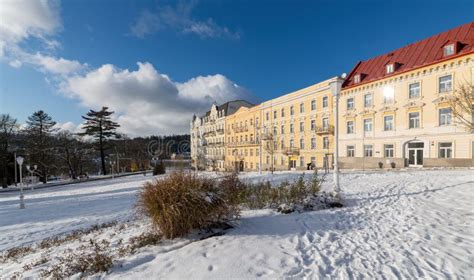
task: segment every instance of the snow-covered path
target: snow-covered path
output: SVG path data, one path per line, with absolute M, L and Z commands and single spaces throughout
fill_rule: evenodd
M 240 226 L 225 235 L 193 243 L 167 253 L 157 253 L 152 249 L 142 253 L 147 256 L 135 266 L 124 271 L 117 267 L 107 278 L 127 278 L 168 279 L 253 279 L 257 278 L 272 279 L 421 279 L 472 279 L 473 269 L 474 231 L 473 227 L 474 211 L 474 177 L 472 171 L 416 171 L 389 173 L 355 174 L 344 174 L 341 179 L 349 208 L 287 215 L 280 215 L 267 210 L 246 212 L 243 216 Z
M 147 180 L 152 180 L 151 176 L 136 175 L 136 176 L 125 177 L 107 180 L 82 183 L 36 190 L 25 190 L 25 199 L 26 209 L 19 209 L 18 193 L 0 193 L 0 251 L 17 246 L 37 241 L 63 233 L 114 220 L 123 220 L 132 217 L 133 209 L 136 199 L 136 193 L 139 187 Z

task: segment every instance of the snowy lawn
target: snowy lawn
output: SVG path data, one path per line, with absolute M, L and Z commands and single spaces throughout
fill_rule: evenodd
M 109 273 L 96 275 L 100 278 L 127 279 L 252 279 L 260 277 L 264 279 L 324 279 L 381 278 L 392 279 L 405 278 L 472 279 L 474 258 L 474 175 L 472 170 L 395 171 L 393 172 L 351 172 L 340 175 L 346 208 L 282 215 L 270 210 L 244 211 L 238 226 L 223 235 L 201 240 L 196 236 L 184 239 L 163 242 L 158 245 L 142 248 L 135 253 L 118 259 Z M 133 210 L 137 190 L 143 182 L 152 177 L 134 176 L 133 177 L 26 192 L 26 210 L 18 210 L 17 194 L 0 194 L 0 251 L 13 247 L 39 241 L 45 238 L 117 219 L 119 224 L 86 236 L 95 240 L 108 239 L 113 249 L 123 240 L 148 230 L 148 222 L 134 219 Z M 25 276 L 38 277 L 41 268 L 48 268 L 48 263 L 40 264 L 40 268 L 24 269 L 24 264 L 39 258 L 46 253 L 52 254 L 66 248 L 76 248 L 80 242 L 75 241 L 44 252 L 35 252 L 19 261 L 0 264 L 0 273 L 8 277 L 19 271 Z M 274 183 L 296 179 L 300 174 L 288 172 L 273 175 L 243 174 L 242 179 L 253 181 L 271 178 Z M 332 177 L 328 175 L 325 189 L 331 187 Z

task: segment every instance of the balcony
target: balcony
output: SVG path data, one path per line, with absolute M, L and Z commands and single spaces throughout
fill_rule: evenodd
M 233 147 L 245 146 L 254 145 L 259 145 L 260 143 L 260 141 L 243 141 L 241 142 L 234 142 L 228 143 L 228 145 L 226 146 Z
M 245 127 L 235 127 L 234 130 L 235 133 L 246 132 L 248 132 L 248 126 L 243 126 Z
M 291 147 L 289 148 L 285 148 L 283 149 L 283 153 L 288 156 L 298 156 L 300 154 L 300 150 L 299 148 Z
M 217 134 L 224 134 L 224 129 L 218 129 L 216 130 Z
M 333 125 L 329 125 L 327 126 L 317 126 L 315 129 L 316 134 L 320 135 L 327 134 L 334 134 L 334 127 Z
M 203 136 L 207 137 L 210 136 L 215 136 L 216 134 L 216 132 L 214 131 L 211 131 L 203 133 Z

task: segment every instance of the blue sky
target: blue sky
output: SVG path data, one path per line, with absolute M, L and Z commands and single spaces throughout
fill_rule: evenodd
M 10 8 L 0 10 L 0 19 L 9 16 L 14 22 L 23 11 L 28 11 L 28 19 L 16 22 L 23 33 L 4 25 L 12 21 L 0 23 L 0 42 L 5 46 L 0 58 L 0 112 L 12 114 L 22 123 L 34 110 L 43 109 L 66 128 L 73 130 L 81 121 L 80 116 L 89 109 L 107 105 L 117 112 L 116 116 L 122 125 L 122 131 L 131 135 L 164 134 L 186 132 L 192 113 L 203 111 L 213 101 L 221 102 L 240 97 L 260 101 L 272 98 L 351 70 L 355 63 L 474 20 L 474 1 L 204 1 L 183 2 L 169 1 L 91 1 L 45 1 L 44 5 L 36 8 L 38 1 L 6 2 L 0 3 Z M 8 15 L 2 15 L 2 10 L 7 10 Z M 29 18 L 38 19 L 28 23 Z

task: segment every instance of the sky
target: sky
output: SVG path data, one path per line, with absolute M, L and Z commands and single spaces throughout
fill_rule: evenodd
M 203 114 L 213 102 L 220 103 L 236 99 L 245 99 L 255 103 L 273 98 L 350 71 L 357 62 L 384 53 L 474 20 L 474 0 L 448 1 L 305 1 L 261 0 L 212 1 L 78 0 L 0 0 L 0 113 L 13 115 L 22 124 L 33 111 L 43 110 L 53 117 L 61 129 L 76 132 L 80 130 L 81 118 L 88 110 L 106 106 L 115 112 L 114 118 L 121 126 L 119 131 L 130 136 L 165 135 L 189 132 L 189 124 L 193 114 Z

